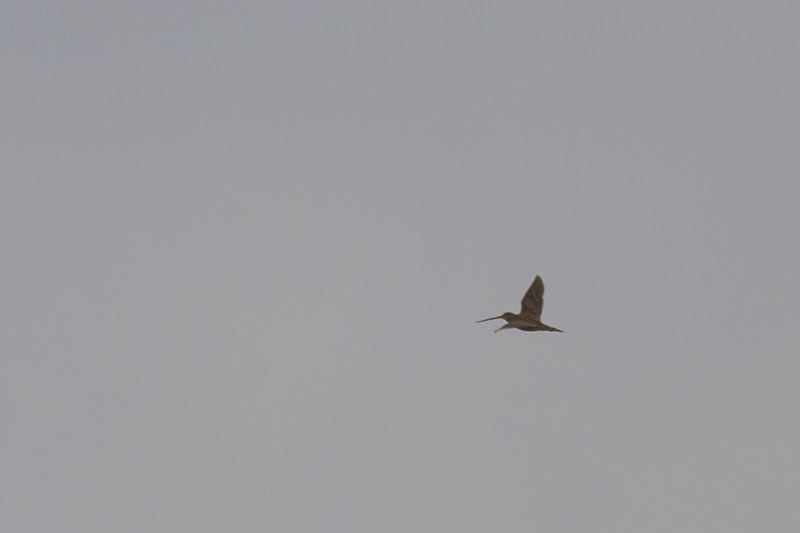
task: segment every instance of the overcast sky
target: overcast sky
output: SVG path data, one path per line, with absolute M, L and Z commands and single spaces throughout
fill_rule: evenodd
M 800 129 L 799 8 L 795 2 L 471 1 L 8 1 L 0 5 L 2 232 L 0 530 L 11 532 L 580 532 L 715 533 L 800 529 L 800 388 L 800 243 Z M 537 273 L 546 285 L 543 321 L 566 333 L 502 331 L 480 319 L 519 309 L 519 299 Z

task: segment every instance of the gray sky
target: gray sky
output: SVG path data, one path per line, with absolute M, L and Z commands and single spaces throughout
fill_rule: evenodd
M 19 532 L 311 532 L 573 531 L 720 532 L 789 531 L 800 527 L 799 345 L 798 149 L 800 137 L 799 7 L 793 2 L 255 2 L 10 1 L 0 7 L 2 70 L 2 301 L 0 530 Z M 566 333 L 491 332 L 501 324 L 473 321 L 512 310 L 537 272 L 546 282 L 544 321 Z

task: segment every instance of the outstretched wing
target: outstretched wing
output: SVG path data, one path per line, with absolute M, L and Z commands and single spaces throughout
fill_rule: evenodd
M 529 314 L 535 316 L 537 320 L 540 319 L 543 305 L 543 300 L 544 286 L 541 277 L 537 275 L 529 288 L 526 292 L 521 301 L 521 314 Z

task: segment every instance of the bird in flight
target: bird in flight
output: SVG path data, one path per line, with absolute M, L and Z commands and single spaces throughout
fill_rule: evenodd
M 564 332 L 561 330 L 544 324 L 540 320 L 543 304 L 543 300 L 544 286 L 541 278 L 538 274 L 524 295 L 521 301 L 521 310 L 519 314 L 508 312 L 498 316 L 477 321 L 476 323 L 484 322 L 489 320 L 504 319 L 507 323 L 495 330 L 495 333 L 501 330 L 514 328 L 526 331 L 545 331 Z

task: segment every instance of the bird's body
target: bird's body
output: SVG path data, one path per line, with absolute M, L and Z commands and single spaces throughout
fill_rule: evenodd
M 515 328 L 525 331 L 547 331 L 564 332 L 561 330 L 547 325 L 541 322 L 540 317 L 542 312 L 544 287 L 541 277 L 537 275 L 529 288 L 523 297 L 521 303 L 521 310 L 519 314 L 507 312 L 499 316 L 485 319 L 477 321 L 476 323 L 497 319 L 504 319 L 507 323 L 494 331 L 496 332 L 505 329 Z

